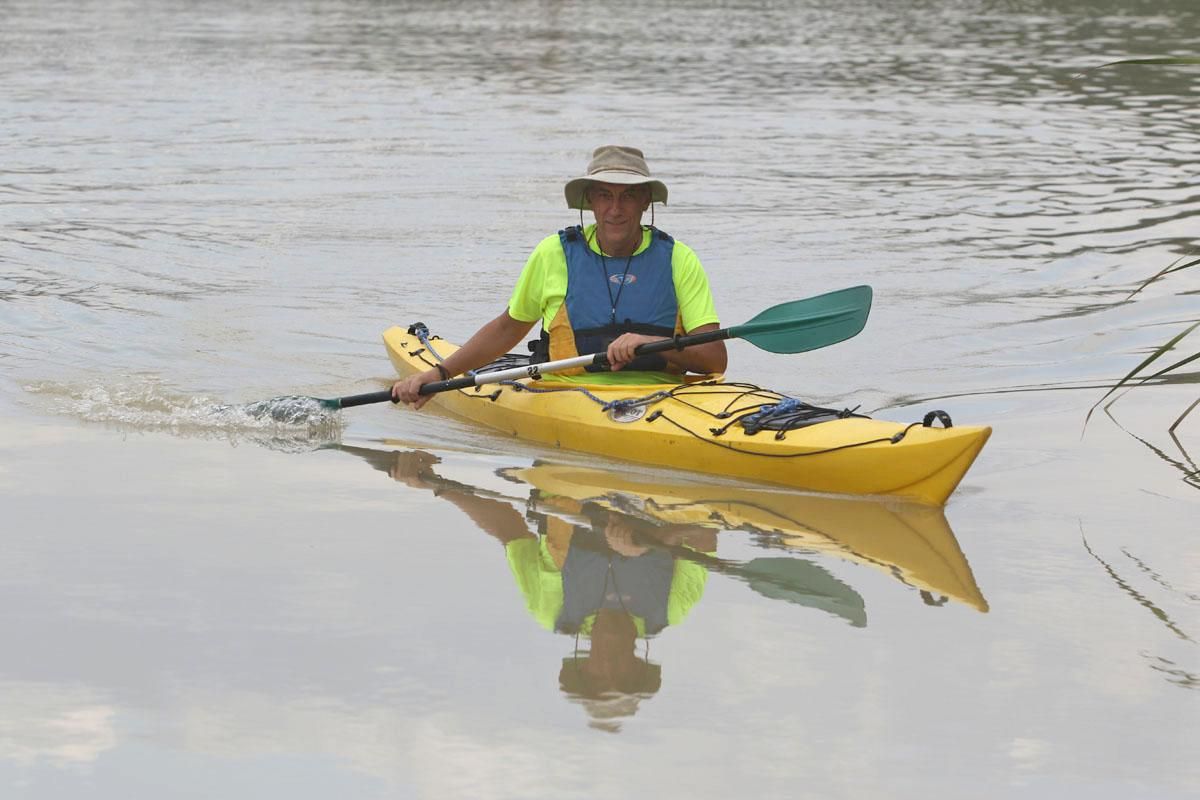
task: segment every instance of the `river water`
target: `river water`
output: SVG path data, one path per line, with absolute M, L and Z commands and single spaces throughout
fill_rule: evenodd
M 682 2 L 673 4 L 542 2 L 66 2 L 0 1 L 0 608 L 0 786 L 5 797 L 1009 797 L 1184 798 L 1199 794 L 1200 674 L 1199 411 L 1167 431 L 1199 392 L 1195 371 L 1137 389 L 1083 423 L 1104 389 L 1197 318 L 1197 269 L 1171 274 L 1126 301 L 1142 281 L 1197 248 L 1198 68 L 1091 68 L 1122 57 L 1195 54 L 1200 18 L 1193 2 Z M 577 219 L 562 206 L 561 183 L 582 171 L 592 146 L 637 143 L 672 191 L 655 222 L 699 251 L 727 325 L 781 301 L 866 282 L 876 301 L 865 332 L 837 347 L 784 357 L 733 342 L 729 376 L 907 422 L 942 407 L 959 423 L 992 424 L 996 433 L 944 511 L 766 491 L 522 446 L 446 417 L 369 405 L 296 427 L 257 421 L 218 408 L 284 394 L 334 396 L 384 388 L 393 377 L 378 334 L 419 319 L 454 341 L 499 312 L 533 243 Z M 567 531 L 579 558 L 638 556 L 675 576 L 666 628 L 556 633 L 521 558 L 551 557 Z M 588 682 L 607 667 L 622 673 L 601 691 Z

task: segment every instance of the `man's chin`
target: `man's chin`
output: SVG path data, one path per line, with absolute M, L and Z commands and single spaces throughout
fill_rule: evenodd
M 604 240 L 615 241 L 622 241 L 633 238 L 640 233 L 640 227 L 629 223 L 614 224 L 598 223 L 598 232 Z

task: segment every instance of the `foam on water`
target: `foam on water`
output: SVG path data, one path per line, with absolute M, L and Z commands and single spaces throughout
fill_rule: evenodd
M 204 395 L 191 395 L 177 391 L 155 378 L 143 377 L 132 381 L 107 385 L 80 386 L 53 382 L 26 384 L 25 389 L 31 393 L 45 396 L 52 412 L 123 429 L 147 431 L 165 431 L 177 436 L 227 439 L 233 442 L 246 440 L 277 450 L 300 451 L 317 448 L 339 440 L 346 425 L 339 411 L 325 406 L 315 398 L 291 396 L 240 404 L 229 404 Z

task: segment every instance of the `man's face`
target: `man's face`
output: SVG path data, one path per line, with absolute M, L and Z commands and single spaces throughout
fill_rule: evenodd
M 635 236 L 640 239 L 641 219 L 650 202 L 650 191 L 647 185 L 628 185 L 594 182 L 588 188 L 588 197 L 597 223 L 599 235 L 602 241 L 614 243 L 632 240 Z

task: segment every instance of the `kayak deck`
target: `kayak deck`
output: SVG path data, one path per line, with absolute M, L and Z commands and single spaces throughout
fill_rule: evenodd
M 988 427 L 933 428 L 917 423 L 909 425 L 860 417 L 836 418 L 785 431 L 762 430 L 754 434 L 737 420 L 788 398 L 775 392 L 744 384 L 731 384 L 716 380 L 678 385 L 643 385 L 571 384 L 526 379 L 436 394 L 432 401 L 453 414 L 524 440 L 631 461 L 789 486 L 810 491 L 864 495 L 889 495 L 937 505 L 944 504 L 973 462 L 991 433 Z M 402 376 L 427 370 L 438 360 L 418 337 L 398 326 L 386 330 L 383 337 L 392 363 Z M 435 336 L 430 343 L 443 360 L 459 348 Z

